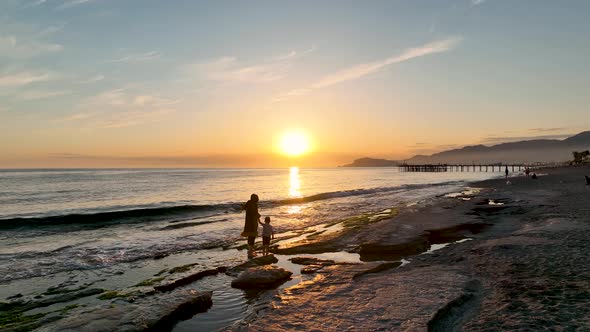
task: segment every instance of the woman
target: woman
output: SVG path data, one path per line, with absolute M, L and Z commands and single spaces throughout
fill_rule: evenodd
M 244 230 L 240 235 L 248 238 L 248 257 L 254 256 L 254 247 L 255 239 L 258 234 L 258 224 L 260 216 L 261 216 L 258 211 L 258 204 L 259 198 L 257 194 L 252 194 L 250 200 L 243 205 L 242 210 L 246 210 Z

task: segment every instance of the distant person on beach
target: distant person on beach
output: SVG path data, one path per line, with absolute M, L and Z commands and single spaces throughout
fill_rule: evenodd
M 533 179 L 537 179 L 537 177 L 536 173 L 533 173 L 531 178 Z
M 505 176 L 507 180 L 509 172 L 507 165 L 505 168 Z
M 272 226 L 270 224 L 271 220 L 269 216 L 265 217 L 265 222 L 263 223 L 259 221 L 263 228 L 262 235 L 263 245 L 262 250 L 262 254 L 264 255 L 268 255 L 269 253 L 269 247 L 271 239 L 271 238 L 274 239 L 274 234 Z
M 255 239 L 258 234 L 258 226 L 260 215 L 258 211 L 258 204 L 259 198 L 257 194 L 252 194 L 250 200 L 243 205 L 242 210 L 246 210 L 244 229 L 240 236 L 247 237 L 248 245 L 248 258 L 255 256 L 254 247 Z
M 525 173 L 526 177 L 529 177 L 530 171 L 529 167 L 525 167 Z

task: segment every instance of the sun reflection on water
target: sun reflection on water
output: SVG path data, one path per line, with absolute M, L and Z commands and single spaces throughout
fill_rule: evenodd
M 299 168 L 297 167 L 291 167 L 290 170 L 290 175 L 289 179 L 290 183 L 289 192 L 289 196 L 294 198 L 302 196 L 299 190 L 300 190 L 301 182 L 299 178 Z
M 289 180 L 290 184 L 289 189 L 289 197 L 295 198 L 302 197 L 300 192 L 301 182 L 299 176 L 299 167 L 290 167 L 290 175 Z M 302 208 L 300 205 L 293 205 L 288 207 L 287 214 L 297 214 L 301 212 Z
M 302 206 L 298 205 L 288 206 L 287 213 L 290 214 L 296 214 L 300 213 L 303 209 Z

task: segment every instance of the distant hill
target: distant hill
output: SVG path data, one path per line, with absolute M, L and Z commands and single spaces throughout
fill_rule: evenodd
M 400 164 L 398 161 L 394 161 L 382 159 L 366 158 L 361 158 L 360 159 L 356 159 L 353 163 L 346 165 L 341 166 L 344 167 L 387 167 L 396 166 Z
M 524 163 L 547 162 L 560 162 L 572 160 L 572 151 L 581 151 L 590 149 L 590 131 L 586 131 L 563 140 L 538 139 L 499 144 L 491 146 L 480 145 L 468 146 L 462 148 L 445 151 L 433 154 L 429 156 L 423 155 L 417 155 L 404 161 L 410 164 L 441 163 Z M 346 167 L 369 167 L 392 166 L 398 165 L 403 162 L 381 159 L 361 158 Z

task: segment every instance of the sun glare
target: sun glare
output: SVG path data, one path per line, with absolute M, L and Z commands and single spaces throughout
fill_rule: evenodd
M 310 147 L 310 143 L 308 138 L 305 134 L 298 132 L 292 132 L 284 134 L 280 142 L 280 146 L 281 152 L 287 155 L 292 156 L 298 156 L 303 154 L 309 151 Z

